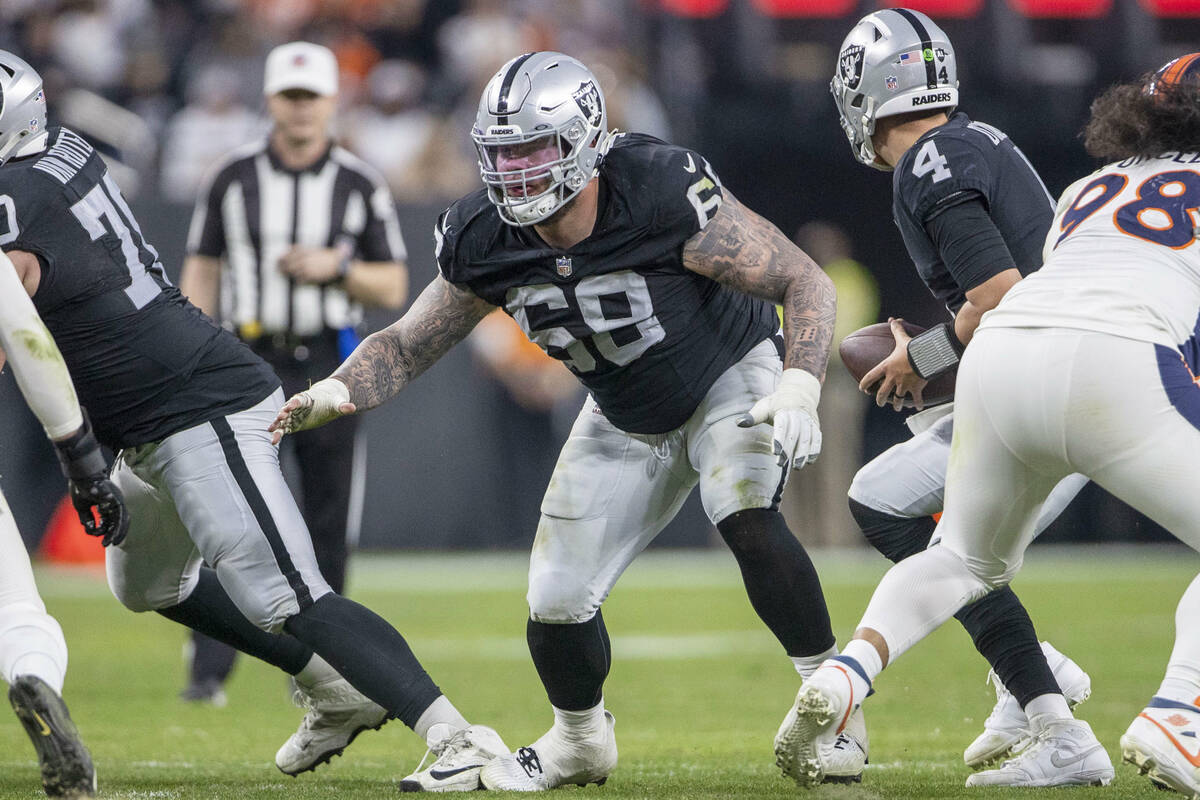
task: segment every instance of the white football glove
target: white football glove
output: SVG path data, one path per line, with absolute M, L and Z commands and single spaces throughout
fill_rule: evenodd
M 739 418 L 737 424 L 741 427 L 749 427 L 766 422 L 773 423 L 773 451 L 779 458 L 780 467 L 790 463 L 795 470 L 815 461 L 820 452 L 822 441 L 817 412 L 821 386 L 820 381 L 809 372 L 796 368 L 784 369 L 775 391 L 756 402 L 750 410 Z
M 350 403 L 349 390 L 346 384 L 334 378 L 327 378 L 313 384 L 306 390 L 295 395 L 287 401 L 278 413 L 275 421 L 269 426 L 269 430 L 275 433 L 274 441 L 278 442 L 281 435 L 315 428 L 354 411 L 354 406 Z

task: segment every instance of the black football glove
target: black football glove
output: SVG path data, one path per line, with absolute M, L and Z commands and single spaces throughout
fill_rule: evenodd
M 102 537 L 102 545 L 119 544 L 125 539 L 129 524 L 129 518 L 120 491 L 107 475 L 107 465 L 85 412 L 82 426 L 67 439 L 54 442 L 63 473 L 68 478 L 71 501 L 87 534 Z

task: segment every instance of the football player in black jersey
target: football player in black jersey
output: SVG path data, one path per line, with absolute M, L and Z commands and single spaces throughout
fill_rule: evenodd
M 922 13 L 901 8 L 878 11 L 863 18 L 845 38 L 831 89 L 857 161 L 893 173 L 894 218 L 921 279 L 953 315 L 953 322 L 938 325 L 910 340 L 898 319 L 891 322 L 897 345 L 892 355 L 864 376 L 860 385 L 882 404 L 911 395 L 919 407 L 925 381 L 954 367 L 984 313 L 996 305 L 1011 286 L 1041 265 L 1041 248 L 1053 216 L 1053 202 L 1035 170 L 1003 132 L 956 111 L 958 92 L 955 53 L 945 33 Z M 1090 678 L 1075 663 L 1046 643 L 1040 645 L 1029 615 L 1009 588 L 963 608 L 957 616 L 993 669 L 998 699 L 982 733 L 964 752 L 965 763 L 977 769 L 1001 760 L 1031 735 L 1030 716 L 1084 700 L 1090 691 Z M 908 418 L 915 437 L 886 451 L 860 470 L 848 491 L 851 510 L 869 541 L 888 558 L 897 562 L 928 547 L 935 525 L 932 515 L 942 510 L 952 424 L 952 404 L 945 404 Z M 1050 523 L 1087 482 L 1081 475 L 1065 477 L 1044 506 L 1038 531 Z M 1014 769 L 972 775 L 967 784 L 1027 784 L 1030 779 Z M 1071 782 L 1072 770 L 1065 767 L 1051 782 Z
M 46 110 L 40 76 L 20 58 L 0 50 L 0 242 L 68 365 L 99 442 L 119 452 L 112 479 L 124 495 L 131 518 L 127 535 L 105 550 L 109 585 L 119 601 L 134 611 L 152 610 L 293 673 L 309 708 L 300 729 L 283 746 L 290 775 L 310 770 L 342 751 L 359 732 L 398 717 L 419 733 L 440 756 L 432 768 L 402 781 L 409 788 L 476 788 L 482 760 L 507 748 L 491 728 L 469 725 L 427 675 L 399 633 L 373 612 L 332 592 L 318 570 L 308 532 L 280 471 L 277 451 L 266 428 L 283 402 L 279 381 L 260 358 L 191 305 L 167 279 L 156 252 L 146 240 L 100 155 L 80 136 L 65 128 L 45 128 Z
M 280 434 L 314 427 L 340 415 L 370 409 L 388 400 L 459 342 L 494 307 L 503 307 L 546 352 L 565 363 L 590 392 L 550 480 L 531 557 L 527 641 L 553 708 L 555 725 L 536 742 L 485 766 L 481 779 L 491 789 L 533 790 L 604 781 L 617 762 L 612 716 L 604 707 L 602 691 L 611 655 L 600 606 L 627 565 L 669 521 L 698 483 L 704 507 L 739 562 L 751 602 L 803 675 L 836 650 L 816 571 L 776 508 L 787 472 L 816 458 L 822 441 L 815 412 L 832 336 L 836 304 L 832 282 L 787 237 L 732 197 L 700 154 L 643 135 L 609 132 L 602 88 L 586 66 L 561 53 L 539 52 L 512 58 L 492 79 L 483 92 L 473 133 L 485 187 L 456 201 L 440 218 L 435 229 L 439 274 L 400 321 L 368 338 L 332 376 L 288 401 L 273 427 Z M 851 780 L 861 775 L 866 742 L 851 735 L 864 727 L 858 718 L 842 743 L 828 752 L 830 777 Z M 774 305 L 783 305 L 782 337 Z

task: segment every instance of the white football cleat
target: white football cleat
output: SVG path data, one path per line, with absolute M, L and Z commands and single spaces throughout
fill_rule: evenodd
M 984 731 L 964 750 L 963 759 L 969 768 L 980 769 L 1015 755 L 1028 743 L 1032 735 L 1027 717 L 1014 697 L 996 675 L 994 671 L 989 671 L 988 682 L 995 685 L 996 702 L 984 725 Z M 1078 665 L 1047 642 L 1041 642 L 1041 648 L 1069 707 L 1073 708 L 1087 699 L 1091 691 L 1090 677 Z
M 853 685 L 842 667 L 822 666 L 805 681 L 777 733 L 774 742 L 775 761 L 785 776 L 791 778 L 802 788 L 819 784 L 825 779 L 828 765 L 823 756 L 836 751 L 838 739 L 860 704 L 854 697 Z
M 835 738 L 832 745 L 823 746 L 819 755 L 824 769 L 823 783 L 855 783 L 861 781 L 865 765 L 868 761 L 868 738 L 863 711 L 860 706 L 849 718 L 844 728 Z
M 1108 755 L 1103 746 L 1096 738 L 1087 722 L 1074 719 L 1052 720 L 1013 758 L 1006 761 L 997 769 L 980 772 L 967 776 L 966 787 L 995 786 L 1026 787 L 1030 788 L 1075 785 L 1108 785 L 1114 777 L 1114 771 Z
M 404 792 L 429 791 L 439 792 L 460 791 L 473 791 L 481 788 L 479 774 L 482 767 L 494 758 L 508 753 L 508 749 L 497 732 L 488 726 L 472 725 L 459 731 L 429 749 L 438 757 L 429 768 L 422 771 L 423 759 L 415 771 L 400 781 L 400 790 Z
M 1133 764 L 1157 786 L 1181 792 L 1191 800 L 1200 800 L 1200 708 L 1154 696 L 1149 704 L 1132 723 L 1120 740 L 1124 760 Z
M 502 755 L 486 765 L 479 774 L 483 787 L 492 790 L 515 791 L 543 791 L 570 784 L 583 786 L 589 783 L 603 785 L 617 763 L 618 755 L 614 732 L 615 718 L 606 710 L 602 736 L 595 740 L 581 741 L 568 737 L 557 724 L 534 743 L 515 752 Z
M 284 773 L 293 776 L 316 768 L 340 754 L 362 731 L 379 729 L 390 720 L 386 710 L 358 691 L 342 677 L 306 689 L 297 682 L 294 702 L 308 709 L 298 729 L 279 749 L 275 758 L 276 766 Z

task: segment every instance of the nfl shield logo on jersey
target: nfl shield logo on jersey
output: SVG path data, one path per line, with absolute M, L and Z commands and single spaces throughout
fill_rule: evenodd
M 557 272 L 560 277 L 569 277 L 572 273 L 572 261 L 570 257 L 566 256 L 561 256 L 556 258 L 556 268 Z

